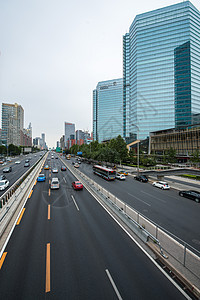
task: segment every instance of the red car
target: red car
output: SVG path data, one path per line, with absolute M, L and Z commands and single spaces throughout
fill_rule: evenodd
M 72 182 L 72 187 L 76 190 L 82 190 L 83 188 L 83 184 L 79 181 L 74 181 L 76 182 Z

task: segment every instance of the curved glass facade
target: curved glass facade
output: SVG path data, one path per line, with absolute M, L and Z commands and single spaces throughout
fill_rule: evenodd
M 124 127 L 124 137 L 130 136 L 136 132 L 139 127 L 139 138 L 144 139 L 149 136 L 149 132 L 171 128 L 180 125 L 181 127 L 181 122 L 191 124 L 192 115 L 200 113 L 200 106 L 199 102 L 200 96 L 200 13 L 188 0 L 174 5 L 143 14 L 137 15 L 130 27 L 129 34 L 129 42 L 125 42 L 130 44 L 124 47 L 124 58 L 128 50 L 129 62 L 124 65 L 124 74 L 130 74 L 130 85 L 129 92 L 124 93 L 124 113 L 126 116 L 126 106 L 129 110 L 128 117 L 129 126 Z M 181 111 L 181 102 L 185 101 L 183 97 L 187 97 L 187 108 Z M 125 75 L 123 75 L 125 83 L 126 81 Z M 126 131 L 129 127 L 129 132 Z

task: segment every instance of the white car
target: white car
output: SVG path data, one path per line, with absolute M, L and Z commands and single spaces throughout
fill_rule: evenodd
M 6 189 L 9 185 L 9 182 L 6 178 L 5 180 L 1 180 L 0 183 L 0 190 L 2 190 Z
M 116 179 L 123 180 L 127 179 L 126 178 L 126 176 L 122 174 L 116 173 Z
M 52 178 L 51 183 L 51 189 L 59 189 L 59 179 L 57 178 Z
M 161 181 L 156 181 L 158 182 L 153 182 L 153 184 L 152 185 L 156 187 L 160 188 L 164 190 L 165 189 L 170 189 L 170 187 L 167 182 Z
M 15 161 L 15 164 L 20 164 L 20 161 Z
M 74 166 L 75 168 L 79 168 L 79 164 L 77 163 L 75 163 Z
M 58 173 L 58 169 L 57 168 L 53 168 L 52 171 L 52 173 Z

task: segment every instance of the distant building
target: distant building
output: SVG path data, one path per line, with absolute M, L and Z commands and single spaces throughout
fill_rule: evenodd
M 123 80 L 121 77 L 120 79 L 116 79 L 104 81 L 98 83 L 96 88 L 93 92 L 93 139 L 100 142 L 114 138 L 115 138 L 119 135 L 123 136 Z
M 6 145 L 13 144 L 17 146 L 20 146 L 21 142 L 21 135 L 23 131 L 24 125 L 24 110 L 20 104 L 19 106 L 16 102 L 15 104 L 2 103 L 2 140 Z
M 65 136 L 63 135 L 60 139 L 60 147 L 64 149 L 65 147 Z
M 166 154 L 168 150 L 172 149 L 176 150 L 176 153 L 177 157 L 187 160 L 193 154 L 195 150 L 200 150 L 200 123 L 199 125 L 195 125 L 183 128 L 182 129 L 174 128 L 152 132 L 150 134 L 150 147 L 149 151 L 151 155 L 152 154 L 162 155 Z
M 68 146 L 71 145 L 70 140 L 75 140 L 75 124 L 67 122 L 65 122 L 64 125 L 65 129 L 64 127 L 65 131 L 65 138 L 64 143 L 65 141 L 65 147 L 69 148 L 68 149 L 72 146 Z

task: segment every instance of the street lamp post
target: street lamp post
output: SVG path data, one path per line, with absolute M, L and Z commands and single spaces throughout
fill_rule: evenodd
M 137 146 L 137 176 L 139 176 L 139 141 L 140 143 L 139 138 L 139 127 L 135 124 L 131 124 L 137 128 L 137 137 L 138 141 Z

